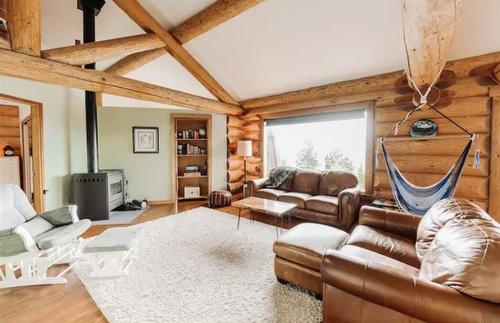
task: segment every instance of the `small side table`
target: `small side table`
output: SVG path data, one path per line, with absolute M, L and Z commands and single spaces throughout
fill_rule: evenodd
M 291 218 L 290 211 L 296 208 L 295 204 L 278 201 L 269 200 L 256 197 L 250 197 L 234 202 L 233 205 L 239 209 L 237 227 L 238 230 L 241 216 L 242 209 L 259 212 L 273 216 L 275 219 L 276 235 L 279 236 L 278 229 L 278 221 L 281 221 L 281 228 L 283 225 L 283 219 L 286 215 L 291 226 Z

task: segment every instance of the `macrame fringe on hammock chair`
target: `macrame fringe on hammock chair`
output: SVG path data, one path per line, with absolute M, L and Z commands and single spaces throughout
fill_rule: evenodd
M 414 87 L 420 96 L 420 103 L 413 109 L 389 131 L 380 139 L 380 144 L 384 158 L 393 195 L 398 206 L 404 211 L 419 215 L 424 215 L 431 206 L 440 200 L 453 197 L 457 187 L 473 142 L 476 142 L 476 148 L 473 163 L 474 168 L 480 168 L 480 152 L 477 145 L 477 136 L 468 131 L 437 109 L 426 100 L 437 79 L 433 81 L 424 94 L 421 93 L 417 86 Z M 432 185 L 423 187 L 415 185 L 408 181 L 395 164 L 384 143 L 385 140 L 392 140 L 389 136 L 393 131 L 396 136 L 400 125 L 407 121 L 412 114 L 427 106 L 449 121 L 463 131 L 468 137 L 468 141 L 463 151 L 444 177 Z M 435 137 L 411 138 L 404 138 L 399 137 L 398 140 L 423 140 L 457 138 L 462 136 L 439 136 Z M 378 150 L 376 160 L 378 163 Z M 407 77 L 413 82 L 410 76 Z

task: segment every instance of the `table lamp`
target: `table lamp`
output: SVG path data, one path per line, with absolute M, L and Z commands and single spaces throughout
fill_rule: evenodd
M 251 157 L 252 155 L 252 141 L 250 140 L 239 140 L 237 144 L 237 155 L 243 157 L 244 161 L 244 183 L 248 182 L 247 181 L 247 157 Z

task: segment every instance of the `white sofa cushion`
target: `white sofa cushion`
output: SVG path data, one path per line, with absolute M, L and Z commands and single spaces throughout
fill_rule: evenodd
M 32 237 L 35 237 L 48 231 L 55 227 L 49 222 L 43 218 L 39 216 L 38 216 L 33 219 L 20 225 L 20 227 L 22 227 L 26 229 Z
M 43 250 L 46 250 L 56 246 L 60 246 L 69 243 L 82 234 L 90 227 L 91 221 L 87 219 L 84 219 L 72 224 L 55 228 L 34 238 L 39 248 Z
M 12 207 L 5 210 L 2 206 L 2 210 L 0 212 L 0 230 L 11 229 L 16 227 L 24 223 L 25 219 L 19 211 Z
M 4 184 L 0 186 L 0 214 L 8 210 L 9 210 L 9 214 L 6 215 L 11 217 L 10 209 L 14 208 L 16 210 L 24 217 L 25 221 L 29 221 L 36 216 L 36 213 L 25 194 L 18 186 L 11 184 Z

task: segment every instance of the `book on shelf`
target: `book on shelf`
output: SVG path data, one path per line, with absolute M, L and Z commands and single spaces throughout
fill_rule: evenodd
M 206 139 L 205 136 L 206 132 L 205 129 L 199 129 L 201 130 L 195 129 L 189 129 L 187 130 L 178 131 L 177 134 L 177 139 Z
M 186 172 L 182 175 L 185 177 L 199 177 L 201 176 L 201 172 Z
M 177 149 L 177 154 L 180 155 L 206 155 L 206 149 L 201 147 L 196 146 L 189 143 L 185 144 L 178 144 Z

